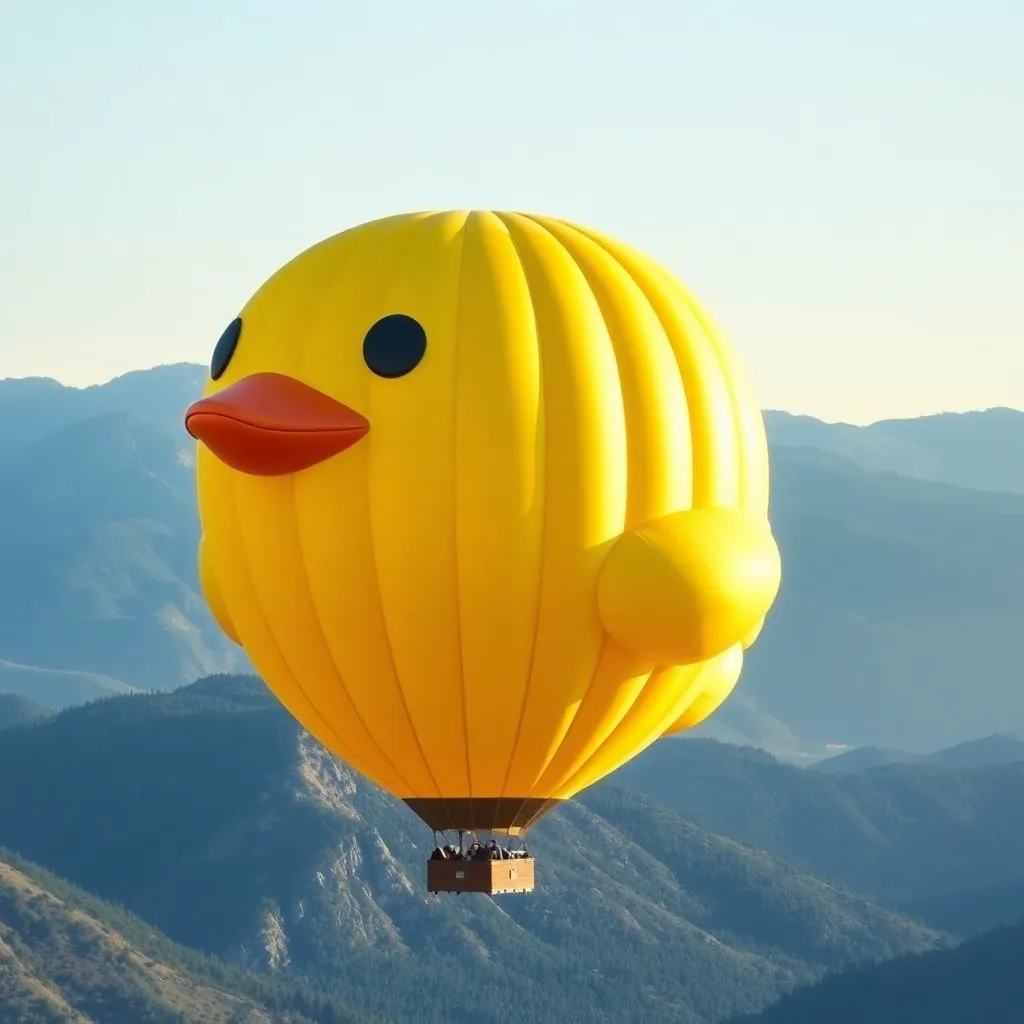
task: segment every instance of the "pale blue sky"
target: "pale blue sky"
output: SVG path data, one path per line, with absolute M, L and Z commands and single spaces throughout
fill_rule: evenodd
M 1024 402 L 1024 4 L 1019 0 L 627 0 L 522 0 L 498 6 L 463 0 L 285 0 L 141 2 L 137 0 L 0 0 L 0 377 L 42 374 L 76 385 L 101 381 L 129 369 L 178 360 L 206 361 L 225 323 L 266 276 L 306 245 L 364 219 L 406 209 L 486 206 L 536 210 L 590 223 L 652 253 L 691 286 L 745 355 L 763 405 L 852 420 Z

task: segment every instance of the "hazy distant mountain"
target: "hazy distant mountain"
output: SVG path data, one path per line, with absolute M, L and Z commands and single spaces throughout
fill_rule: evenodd
M 1024 632 L 1018 627 L 1024 613 L 1024 497 L 969 490 L 887 474 L 865 472 L 841 457 L 807 449 L 777 448 L 774 453 L 772 518 L 784 558 L 781 594 L 756 645 L 750 651 L 740 691 L 800 736 L 857 746 L 878 745 L 913 751 L 943 748 L 1000 729 L 1024 734 L 1024 692 L 1018 668 L 1024 661 Z
M 929 1024 L 1019 1024 L 1024 1017 L 1024 923 L 986 933 L 954 949 L 902 957 L 880 965 L 837 973 L 814 985 L 798 990 L 758 1015 L 737 1018 L 732 1024 Z
M 681 739 L 702 738 L 740 746 L 753 745 L 769 751 L 775 756 L 789 763 L 810 764 L 817 762 L 827 754 L 829 747 L 823 741 L 797 735 L 788 724 L 764 709 L 744 683 L 716 713 L 693 729 L 681 734 Z
M 972 887 L 968 889 L 897 903 L 894 907 L 932 927 L 961 939 L 981 934 L 997 926 L 1009 925 L 1024 921 L 1024 872 L 1019 881 Z
M 1007 734 L 997 733 L 973 741 L 969 741 L 931 754 L 914 754 L 893 749 L 874 746 L 855 749 L 820 761 L 811 766 L 812 770 L 835 774 L 851 774 L 888 764 L 911 763 L 931 765 L 936 767 L 967 768 L 1024 761 L 1024 739 Z
M 223 1000 L 252 1000 L 327 1022 L 349 1020 L 348 1003 L 388 1020 L 438 1021 L 471 1015 L 482 1024 L 599 1018 L 708 1024 L 754 1010 L 827 970 L 944 944 L 940 931 L 970 935 L 1024 906 L 1024 767 L 1017 740 L 993 729 L 1024 733 L 1024 687 L 1020 686 L 1024 510 L 1024 493 L 1024 415 L 1006 410 L 851 428 L 773 414 L 773 519 L 784 555 L 784 587 L 734 696 L 704 729 L 723 738 L 754 741 L 799 761 L 822 755 L 828 742 L 862 746 L 813 772 L 785 765 L 761 752 L 694 739 L 664 741 L 540 825 L 530 844 L 539 855 L 539 891 L 530 899 L 427 899 L 421 882 L 430 838 L 409 811 L 322 752 L 255 681 L 219 679 L 160 696 L 126 695 L 46 718 L 22 698 L 55 708 L 137 688 L 170 687 L 247 662 L 216 628 L 197 590 L 193 447 L 180 426 L 183 409 L 201 388 L 206 368 L 184 365 L 127 375 L 101 387 L 75 391 L 49 381 L 0 381 L 0 696 L 0 726 L 35 719 L 33 728 L 0 730 L 0 776 L 19 784 L 0 787 L 0 841 L 139 913 L 177 939 L 297 984 L 264 1000 L 251 976 L 195 967 L 180 948 L 138 966 L 145 925 L 113 925 L 130 946 L 116 973 L 104 938 L 85 956 L 67 954 L 72 917 L 27 927 L 28 902 L 0 885 L 0 961 L 13 949 L 23 965 L 7 1013 L 30 997 L 82 1006 L 95 990 L 128 994 L 145 1008 L 240 1024 Z M 177 979 L 146 1003 L 154 973 Z
M 217 628 L 197 591 L 196 547 L 199 539 L 192 456 L 150 424 L 123 412 L 110 412 L 66 425 L 13 453 L 0 464 L 0 656 L 8 663 L 0 673 L 0 685 L 54 707 L 125 688 L 178 686 L 203 674 L 247 664 Z M 31 680 L 24 666 L 73 673 L 62 676 L 50 672 Z
M 192 448 L 183 425 L 183 411 L 200 393 L 208 375 L 208 368 L 195 364 L 174 364 L 149 370 L 133 371 L 104 384 L 80 389 L 67 387 L 49 378 L 0 379 L 0 463 L 18 449 L 34 443 L 63 427 L 112 412 L 124 412 L 157 428 L 159 432 L 183 447 Z
M 423 889 L 431 835 L 405 807 L 327 755 L 255 680 L 212 679 L 168 694 L 114 698 L 62 713 L 37 728 L 0 732 L 0 779 L 17 772 L 20 785 L 0 788 L 0 842 L 151 921 L 175 939 L 259 969 L 308 975 L 334 987 L 352 1005 L 390 1020 L 552 1021 L 596 1019 L 705 1023 L 758 1008 L 783 991 L 830 968 L 942 944 L 940 936 L 906 917 L 839 890 L 762 853 L 707 831 L 647 798 L 602 784 L 539 825 L 529 844 L 538 858 L 539 890 L 528 898 L 429 898 Z
M 821 757 L 828 742 L 919 751 L 944 747 L 1001 729 L 1024 733 L 1024 689 L 1017 680 L 1024 653 L 1024 634 L 1016 625 L 1024 612 L 1024 498 L 965 490 L 886 473 L 869 473 L 834 453 L 790 446 L 792 431 L 773 450 L 773 516 L 785 559 L 783 589 L 734 697 L 703 730 L 720 738 L 754 741 L 795 759 Z M 104 386 L 78 391 L 45 381 L 0 381 L 0 603 L 0 659 L 26 666 L 106 676 L 117 686 L 172 686 L 213 671 L 246 669 L 248 663 L 214 626 L 198 594 L 195 560 L 196 522 L 191 443 L 180 428 L 183 409 L 201 388 L 206 368 L 187 364 L 126 375 Z M 981 462 L 997 441 L 1008 465 L 1024 414 L 995 410 L 987 413 L 888 423 L 865 436 L 933 444 L 947 466 L 959 466 L 970 448 Z M 838 427 L 799 420 L 823 448 L 844 449 L 833 437 L 850 433 Z M 84 691 L 105 692 L 80 681 L 41 702 L 53 705 L 82 700 Z M 776 440 L 784 419 L 768 417 Z
M 901 763 L 922 763 L 927 755 L 911 753 L 891 748 L 872 745 L 858 748 L 827 758 L 809 766 L 810 770 L 820 771 L 829 774 L 846 775 L 855 774 L 885 765 Z
M 823 422 L 810 417 L 769 410 L 764 416 L 771 445 L 815 448 L 845 456 L 867 470 L 894 472 L 919 479 L 950 483 L 977 489 L 1024 493 L 1024 411 L 996 408 L 978 412 L 941 414 L 909 419 L 884 420 L 865 426 Z
M 814 448 L 844 456 L 863 468 L 980 489 L 1024 493 L 1024 411 L 996 408 L 977 412 L 940 414 L 916 418 L 883 420 L 866 426 L 827 422 L 771 409 L 765 413 L 766 426 L 772 446 Z M 207 365 L 180 363 L 127 373 L 104 384 L 81 389 L 66 387 L 49 378 L 0 379 L 0 461 L 6 450 L 39 439 L 63 425 L 112 411 L 124 411 L 153 425 L 176 442 L 188 444 L 181 417 L 185 407 L 198 396 L 209 374 Z
M 1006 733 L 997 733 L 990 736 L 967 742 L 925 756 L 924 763 L 935 765 L 940 767 L 961 768 L 980 767 L 1003 763 L 1024 762 L 1024 739 Z
M 894 764 L 854 775 L 834 775 L 783 764 L 762 750 L 726 746 L 707 740 L 672 740 L 657 744 L 611 777 L 614 783 L 636 789 L 712 831 L 748 843 L 869 898 L 894 904 L 992 887 L 1024 884 L 1024 761 L 970 769 Z
M 96 673 L 69 670 L 47 669 L 0 660 L 0 695 L 34 700 L 49 708 L 58 709 L 82 703 L 102 697 L 134 692 L 133 688 L 111 677 Z
M 360 1019 L 335 1001 L 324 1000 L 308 987 L 249 976 L 175 944 L 138 919 L 82 891 L 43 870 L 0 851 L 0 1019 L 9 1024 L 168 1024 L 188 1021 L 209 1024 L 313 1024 L 312 1020 L 295 1012 L 316 1013 L 318 1023 L 357 1024 Z M 279 1008 L 276 1013 L 266 1008 L 269 1001 Z
M 0 729 L 26 724 L 44 719 L 52 715 L 53 711 L 21 695 L 0 692 Z

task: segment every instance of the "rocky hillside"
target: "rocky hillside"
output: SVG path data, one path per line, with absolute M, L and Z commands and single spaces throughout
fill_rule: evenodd
M 175 945 L 143 922 L 82 892 L 30 864 L 25 864 L 0 851 L 0 1020 L 14 1024 L 242 1024 L 314 1024 L 295 1007 L 333 1024 L 357 1024 L 360 1019 L 335 1002 L 301 987 L 260 981 Z
M 0 733 L 0 778 L 16 771 L 25 784 L 0 789 L 0 841 L 95 893 L 126 906 L 179 941 L 259 971 L 308 977 L 332 988 L 358 1009 L 391 1020 L 433 1021 L 472 1014 L 478 1022 L 547 1021 L 561 1017 L 701 1024 L 759 1008 L 796 984 L 812 980 L 829 968 L 943 945 L 942 936 L 902 915 L 830 886 L 770 856 L 700 828 L 666 807 L 606 785 L 554 814 L 535 830 L 530 846 L 538 858 L 539 890 L 529 898 L 431 898 L 424 891 L 424 861 L 432 844 L 430 834 L 406 808 L 332 758 L 297 727 L 257 680 L 221 677 L 165 694 L 116 698 L 65 712 L 36 728 Z

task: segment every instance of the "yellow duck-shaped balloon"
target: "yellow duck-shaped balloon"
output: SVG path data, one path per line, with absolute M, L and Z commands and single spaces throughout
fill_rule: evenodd
M 647 257 L 588 228 L 541 216 L 479 211 L 405 214 L 358 225 L 303 252 L 268 279 L 216 345 L 205 396 L 187 410 L 187 428 L 197 440 L 202 589 L 220 626 L 247 651 L 266 682 L 301 724 L 345 761 L 401 798 L 432 828 L 520 832 L 550 809 L 627 761 L 665 733 L 694 725 L 727 698 L 780 585 L 780 558 L 768 521 L 768 457 L 762 418 L 735 357 L 680 284 Z

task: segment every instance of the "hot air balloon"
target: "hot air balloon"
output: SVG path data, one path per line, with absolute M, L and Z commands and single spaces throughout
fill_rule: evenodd
M 659 737 L 697 723 L 726 698 L 780 587 L 780 558 L 768 518 L 768 457 L 762 418 L 741 366 L 709 319 L 673 276 L 639 252 L 587 228 L 552 218 L 504 212 L 407 213 L 358 225 L 304 251 L 267 279 L 217 341 L 204 394 L 186 413 L 186 427 L 197 440 L 201 584 L 212 613 L 293 716 L 330 751 L 402 800 L 435 832 L 435 859 L 428 862 L 428 889 L 491 892 L 533 889 L 533 859 L 452 862 L 438 834 L 519 836 L 556 806 L 636 756 Z

